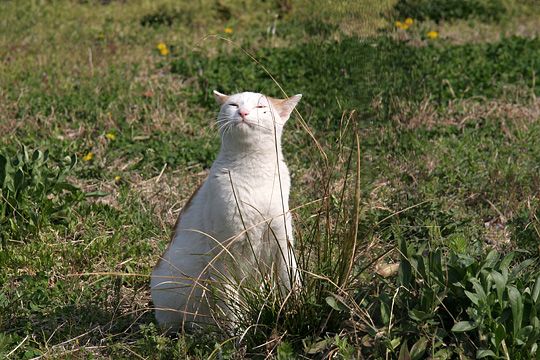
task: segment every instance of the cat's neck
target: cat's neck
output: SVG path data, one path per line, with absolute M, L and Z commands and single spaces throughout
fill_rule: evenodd
M 280 160 L 283 159 L 280 140 L 278 137 L 277 142 L 263 141 L 228 141 L 222 142 L 220 150 L 217 159 L 223 161 L 230 161 L 250 159 L 254 161 L 268 162 L 269 161 L 275 162 L 276 158 Z

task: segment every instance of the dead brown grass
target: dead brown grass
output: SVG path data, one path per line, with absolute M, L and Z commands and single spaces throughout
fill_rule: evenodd
M 514 36 L 527 37 L 531 38 L 540 36 L 540 16 L 522 16 L 513 18 L 507 22 L 496 24 L 490 24 L 478 22 L 471 23 L 470 21 L 461 20 L 449 23 L 443 23 L 438 26 L 430 25 L 434 28 L 438 29 L 441 37 L 453 44 L 481 43 L 482 42 L 495 42 L 507 37 Z
M 446 44 L 458 45 L 480 43 L 491 43 L 499 41 L 504 38 L 515 36 L 532 38 L 540 36 L 540 16 L 533 14 L 529 14 L 511 18 L 505 22 L 495 23 L 484 23 L 479 21 L 459 20 L 438 23 L 428 20 L 421 22 L 415 22 L 411 27 L 406 30 L 399 30 L 388 22 L 383 26 L 388 29 L 392 29 L 390 36 L 395 39 L 401 41 L 405 41 L 408 45 L 419 47 L 426 46 L 431 43 L 440 41 Z M 427 39 L 427 33 L 435 30 L 438 34 L 438 39 L 434 40 Z
M 456 126 L 461 127 L 473 122 L 480 120 L 488 119 L 500 121 L 502 126 L 503 130 L 507 136 L 512 136 L 506 124 L 510 123 L 515 128 L 526 130 L 528 125 L 539 120 L 540 120 L 540 99 L 534 98 L 524 104 L 516 103 L 503 99 L 490 100 L 484 99 L 463 99 L 450 101 L 443 111 L 434 103 L 429 99 L 424 99 L 419 105 L 397 99 L 394 104 L 398 110 L 393 117 L 393 121 L 407 128 L 412 128 L 425 127 L 430 128 L 434 126 Z

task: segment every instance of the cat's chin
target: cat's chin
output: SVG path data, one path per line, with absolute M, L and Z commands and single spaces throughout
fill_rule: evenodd
M 254 128 L 254 125 L 247 120 L 237 120 L 234 124 L 235 127 L 239 129 L 250 129 Z

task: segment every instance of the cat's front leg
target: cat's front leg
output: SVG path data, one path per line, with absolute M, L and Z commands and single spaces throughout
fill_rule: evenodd
M 294 243 L 292 222 L 290 213 L 286 214 L 285 221 L 282 216 L 272 222 L 269 227 L 271 241 L 275 241 L 276 245 L 276 252 L 274 256 L 274 260 L 277 266 L 278 274 L 280 283 L 288 290 L 293 288 L 297 288 L 301 286 L 301 281 L 300 274 L 298 269 L 296 255 L 294 251 Z

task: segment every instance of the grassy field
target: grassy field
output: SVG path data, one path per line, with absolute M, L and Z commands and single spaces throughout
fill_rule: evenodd
M 534 0 L 404 0 L 366 1 L 250 0 L 148 1 L 5 0 L 0 2 L 0 358 L 24 359 L 119 358 L 165 359 L 318 358 L 419 359 L 540 358 L 540 99 L 540 8 Z M 238 328 L 172 336 L 163 335 L 155 324 L 149 293 L 149 273 L 168 243 L 172 226 L 189 195 L 204 179 L 219 147 L 212 89 L 228 93 L 252 89 L 273 96 L 303 93 L 298 112 L 288 123 L 283 145 L 293 182 L 291 203 L 305 287 L 285 301 L 271 292 L 255 291 L 240 315 Z

